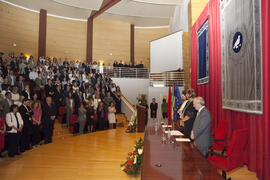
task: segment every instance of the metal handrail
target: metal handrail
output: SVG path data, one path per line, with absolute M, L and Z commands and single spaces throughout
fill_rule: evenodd
M 139 68 L 121 67 L 110 67 L 106 66 L 104 67 L 103 68 L 103 73 L 106 73 L 110 75 L 110 77 L 119 78 L 149 78 L 149 73 L 147 68 Z M 101 69 L 97 68 L 97 71 L 100 72 L 100 70 Z
M 122 93 L 121 95 L 121 99 L 124 103 L 125 101 L 125 103 L 129 108 L 132 112 L 136 112 L 136 108 Z
M 182 71 L 170 71 L 172 72 L 155 73 L 150 73 L 149 78 L 150 76 L 150 86 L 163 87 L 173 86 L 174 84 L 178 84 L 179 86 L 183 86 L 185 85 L 184 76 L 184 72 Z

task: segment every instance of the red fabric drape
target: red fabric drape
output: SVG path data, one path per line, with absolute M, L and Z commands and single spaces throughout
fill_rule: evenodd
M 270 17 L 269 9 L 270 5 L 269 0 L 262 0 L 262 40 L 263 50 L 262 48 L 263 56 L 263 115 L 257 115 L 238 112 L 222 109 L 221 73 L 221 44 L 220 21 L 220 8 L 217 0 L 209 0 L 209 2 L 198 19 L 193 25 L 191 33 L 191 85 L 193 89 L 195 89 L 198 95 L 204 97 L 206 101 L 206 105 L 210 110 L 213 119 L 212 126 L 212 130 L 215 130 L 220 120 L 223 119 L 228 121 L 228 140 L 230 140 L 232 133 L 235 129 L 248 128 L 249 132 L 249 141 L 246 160 L 249 170 L 254 171 L 257 173 L 258 178 L 265 179 L 270 179 L 270 103 L 270 98 L 269 94 L 270 90 L 270 85 L 269 74 L 270 68 L 269 41 L 270 43 L 269 35 L 270 27 L 269 29 L 268 17 Z M 209 34 L 210 82 L 204 85 L 197 85 L 197 36 L 196 32 L 208 17 L 209 21 Z

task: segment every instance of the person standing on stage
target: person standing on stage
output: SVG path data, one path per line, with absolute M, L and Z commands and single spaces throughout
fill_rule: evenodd
M 155 101 L 155 97 L 154 99 L 153 97 L 152 102 L 150 105 L 150 110 L 151 118 L 156 118 L 157 114 L 158 105 Z
M 205 102 L 203 98 L 201 97 L 196 97 L 193 101 L 193 105 L 194 107 L 198 112 L 193 125 L 190 138 L 194 140 L 199 151 L 205 156 L 207 155 L 209 147 L 212 145 L 211 126 L 211 119 L 212 121 L 211 115 L 209 111 L 205 106 Z
M 197 112 L 193 105 L 193 100 L 196 96 L 196 92 L 192 89 L 189 89 L 187 92 L 186 96 L 188 100 L 185 107 L 182 112 L 182 117 L 180 120 L 176 121 L 177 128 L 179 128 L 182 133 L 187 137 L 190 138 L 190 134 L 193 127 L 193 124 L 195 120 Z
M 167 114 L 168 102 L 167 104 L 166 99 L 163 99 L 162 106 L 162 115 L 163 119 L 167 118 Z
M 47 98 L 46 96 L 46 101 L 43 105 L 42 110 L 42 120 L 44 135 L 45 144 L 51 143 L 52 142 L 53 128 L 54 121 L 56 117 L 56 110 L 55 106 L 52 102 L 52 99 L 49 95 Z

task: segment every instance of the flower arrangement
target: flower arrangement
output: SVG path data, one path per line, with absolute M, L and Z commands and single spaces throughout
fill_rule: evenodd
M 139 173 L 141 168 L 142 159 L 143 155 L 143 151 L 144 143 L 142 139 L 140 138 L 136 143 L 134 147 L 134 151 L 133 152 L 129 152 L 128 155 L 126 162 L 120 165 L 122 167 L 121 169 L 125 172 L 130 175 L 135 175 Z
M 126 133 L 135 133 L 136 131 L 136 119 L 137 121 L 136 113 L 133 113 L 131 117 L 131 119 L 129 123 L 127 128 Z

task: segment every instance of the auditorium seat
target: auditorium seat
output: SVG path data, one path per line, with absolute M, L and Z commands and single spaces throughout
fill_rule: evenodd
M 46 92 L 44 90 L 41 94 L 41 101 L 45 101 L 46 97 Z
M 79 133 L 79 127 L 78 116 L 74 114 L 70 116 L 69 119 L 70 122 L 69 127 L 69 132 L 73 134 L 75 134 Z
M 221 155 L 215 155 L 208 157 L 208 159 L 212 165 L 222 170 L 222 175 L 226 180 L 226 172 L 230 171 L 236 168 L 245 164 L 245 154 L 248 141 L 248 129 L 246 128 L 244 129 L 239 129 L 234 131 L 229 145 L 225 155 L 219 154 Z
M 228 122 L 225 120 L 220 120 L 217 128 L 212 136 L 213 136 L 213 144 L 210 148 L 211 153 L 212 153 L 217 150 L 218 151 L 222 151 L 222 155 L 223 154 L 227 147 L 226 137 L 227 133 Z
M 58 123 L 63 124 L 65 123 L 66 107 L 64 106 L 60 106 L 58 109 L 58 113 L 57 120 L 58 118 Z

